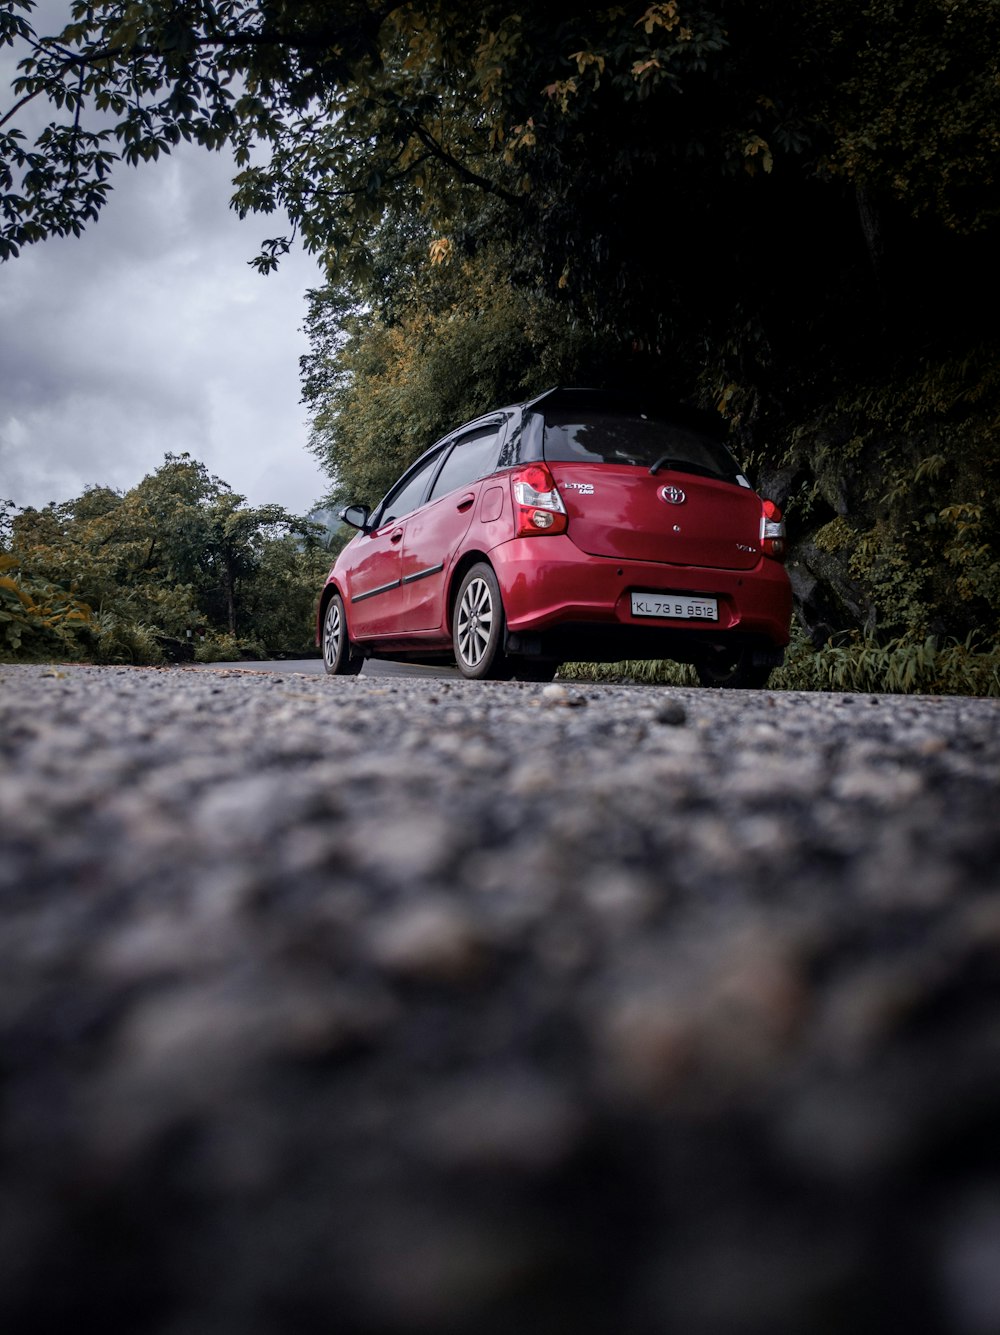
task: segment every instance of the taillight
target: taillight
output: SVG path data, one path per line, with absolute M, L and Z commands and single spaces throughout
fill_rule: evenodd
M 761 549 L 765 555 L 780 560 L 785 560 L 786 535 L 782 512 L 772 500 L 763 500 L 762 505 L 762 515 L 760 525 L 760 533 Z
M 563 503 L 550 472 L 543 463 L 527 465 L 513 474 L 511 479 L 515 513 L 515 536 L 533 536 L 561 533 L 567 530 L 567 516 Z

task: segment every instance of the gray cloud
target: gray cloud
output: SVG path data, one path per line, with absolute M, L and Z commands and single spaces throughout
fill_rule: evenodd
M 307 349 L 302 331 L 305 290 L 322 281 L 314 259 L 297 252 L 285 258 L 278 272 L 263 278 L 247 265 L 263 237 L 283 230 L 275 219 L 238 219 L 228 206 L 233 168 L 229 157 L 184 145 L 168 158 L 134 169 L 118 167 L 114 192 L 99 221 L 81 238 L 55 238 L 25 249 L 19 258 L 0 267 L 0 497 L 35 506 L 76 496 L 90 483 L 127 489 L 160 464 L 166 452 L 188 451 L 255 504 L 274 500 L 299 513 L 309 508 L 329 485 L 305 447 L 308 423 L 299 399 L 298 358 Z M 62 14 L 66 5 L 44 6 Z

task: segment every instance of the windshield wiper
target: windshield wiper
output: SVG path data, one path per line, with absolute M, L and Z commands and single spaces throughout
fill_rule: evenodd
M 659 469 L 665 466 L 681 471 L 711 478 L 722 478 L 726 476 L 716 469 L 684 459 L 665 454 L 658 459 L 648 470 L 650 474 L 655 475 Z

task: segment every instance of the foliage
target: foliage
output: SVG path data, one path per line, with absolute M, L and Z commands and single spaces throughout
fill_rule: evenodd
M 0 657 L 47 658 L 53 655 L 70 658 L 81 657 L 90 642 L 93 631 L 91 608 L 65 590 L 44 580 L 24 575 L 18 556 L 0 551 Z
M 244 656 L 245 646 L 232 635 L 224 634 L 210 634 L 200 641 L 195 650 L 195 661 L 202 663 L 209 663 L 235 661 Z
M 836 3 L 832 0 L 670 0 L 619 5 L 463 6 L 436 0 L 332 4 L 297 0 L 176 0 L 161 6 L 136 0 L 74 1 L 61 34 L 35 34 L 28 0 L 5 0 L 0 6 L 0 37 L 20 58 L 13 105 L 0 124 L 5 251 L 9 254 L 49 234 L 77 233 L 100 214 L 117 164 L 154 160 L 185 139 L 236 154 L 235 204 L 241 213 L 286 214 L 308 248 L 322 254 L 338 281 L 372 276 L 383 222 L 422 218 L 435 245 L 461 250 L 501 238 L 531 251 L 550 294 L 563 289 L 594 326 L 661 350 L 676 331 L 726 329 L 748 345 L 781 336 L 778 320 L 809 318 L 801 302 L 803 268 L 834 293 L 839 282 L 872 290 L 859 256 L 855 186 L 865 191 L 870 257 L 892 246 L 881 218 L 885 200 L 954 232 L 982 231 L 998 216 L 995 134 L 999 96 L 992 63 L 1000 20 L 993 0 Z M 17 123 L 29 109 L 48 103 L 55 117 L 31 145 Z M 268 240 L 257 263 L 266 271 L 288 247 L 287 236 Z
M 93 656 L 96 662 L 111 664 L 152 665 L 164 663 L 166 658 L 154 627 L 111 612 L 103 612 L 93 619 L 97 638 Z
M 855 632 L 833 639 L 817 651 L 801 639 L 793 648 L 784 666 L 774 672 L 771 683 L 774 688 L 875 693 L 1000 696 L 1000 647 L 978 645 L 971 635 L 962 641 L 928 636 L 922 641 L 912 636 L 901 636 L 883 643 Z
M 683 25 L 673 3 L 649 6 L 641 23 L 623 9 L 593 7 L 529 17 L 498 3 L 465 8 L 434 1 L 382 5 L 302 3 L 297 0 L 176 0 L 169 7 L 142 3 L 72 3 L 67 28 L 52 37 L 36 36 L 28 20 L 28 0 L 7 0 L 1 10 L 0 37 L 22 53 L 15 94 L 23 105 L 44 98 L 63 116 L 44 131 L 32 151 L 15 127 L 0 144 L 11 169 L 7 209 L 9 245 L 16 247 L 53 232 L 77 231 L 96 216 L 106 199 L 114 163 L 153 160 L 184 139 L 215 149 L 230 143 L 243 170 L 237 182 L 240 207 L 265 212 L 284 207 L 311 246 L 344 254 L 363 247 L 371 223 L 401 191 L 417 196 L 442 217 L 455 211 L 467 189 L 485 191 L 516 207 L 530 185 L 521 157 L 537 144 L 532 111 L 564 117 L 600 83 L 601 73 L 629 99 L 675 85 L 682 73 L 702 71 L 706 57 L 724 43 L 718 20 L 702 4 L 690 4 Z M 264 145 L 269 160 L 254 163 L 253 145 Z M 277 238 L 268 253 L 279 256 L 283 241 Z M 576 65 L 579 79 L 560 79 Z
M 366 313 L 344 316 L 339 347 L 325 341 L 327 313 L 321 294 L 315 294 L 308 327 L 316 349 L 308 369 L 314 415 L 311 446 L 335 482 L 331 503 L 358 502 L 373 505 L 414 458 L 448 430 L 504 402 L 531 396 L 582 371 L 589 383 L 604 373 L 601 342 L 572 323 L 565 306 L 529 288 L 509 285 L 507 255 L 484 252 L 474 258 L 434 266 L 411 276 L 409 289 L 396 288 L 397 315 Z
M 693 666 L 668 660 L 624 660 L 610 663 L 566 663 L 559 669 L 558 676 L 560 680 L 584 679 L 600 682 L 631 682 L 682 687 L 697 686 L 697 677 Z
M 155 159 L 184 139 L 236 153 L 235 203 L 241 213 L 282 214 L 352 294 L 377 291 L 386 231 L 424 233 L 425 256 L 470 255 L 488 243 L 504 243 L 524 256 L 549 297 L 561 293 L 586 325 L 661 360 L 683 358 L 690 378 L 708 356 L 728 378 L 781 376 L 780 357 L 808 342 L 850 351 L 896 302 L 897 329 L 908 330 L 914 299 L 928 318 L 951 296 L 956 269 L 991 255 L 944 239 L 988 233 L 1000 210 L 995 148 L 1000 94 L 993 64 L 1000 26 L 995 0 L 868 0 L 849 7 L 831 0 L 670 0 L 619 5 L 459 6 L 440 0 L 333 4 L 295 0 L 110 0 L 69 4 L 69 23 L 60 35 L 35 35 L 28 0 L 2 0 L 0 38 L 21 58 L 13 105 L 0 124 L 5 253 L 54 233 L 77 232 L 99 215 L 117 165 Z M 31 146 L 17 122 L 46 103 L 55 117 Z M 280 235 L 267 241 L 257 264 L 272 268 L 290 242 Z
M 243 583 L 241 594 L 241 656 L 251 652 L 262 658 L 270 652 L 296 652 L 305 654 L 315 651 L 315 615 L 318 597 L 333 558 L 331 551 L 317 539 L 306 542 L 295 532 L 269 538 L 261 548 L 253 577 Z
M 768 689 L 858 693 L 929 694 L 1000 697 L 1000 647 L 977 645 L 973 638 L 941 640 L 931 635 L 924 640 L 904 636 L 882 643 L 856 632 L 836 637 L 817 651 L 801 631 L 794 635 L 784 665 L 772 672 Z M 622 681 L 689 687 L 698 684 L 693 667 L 664 660 L 594 664 L 568 663 L 559 670 L 561 679 L 581 678 L 598 681 Z
M 996 343 L 982 342 L 960 356 L 926 356 L 907 367 L 894 366 L 877 379 L 834 386 L 829 400 L 775 441 L 769 483 L 788 514 L 801 612 L 819 642 L 835 632 L 856 630 L 883 645 L 901 637 L 907 641 L 1000 641 L 1000 362 Z
M 318 527 L 275 506 L 248 507 L 245 500 L 188 455 L 167 455 L 163 465 L 123 495 L 108 488 L 90 487 L 79 498 L 41 510 L 25 509 L 11 518 L 8 562 L 17 565 L 22 581 L 20 594 L 6 591 L 26 608 L 27 589 L 38 605 L 38 590 L 47 591 L 47 632 L 65 637 L 80 619 L 74 609 L 84 608 L 92 654 L 101 662 L 162 662 L 167 641 L 184 644 L 217 630 L 235 640 L 245 629 L 254 643 L 278 650 L 310 648 L 316 592 L 327 562 Z M 24 637 L 8 629 L 7 640 L 16 651 Z
M 9 547 L 12 534 L 13 520 L 17 508 L 15 503 L 12 499 L 0 500 L 0 552 L 6 551 Z
M 839 76 L 826 97 L 834 133 L 828 161 L 831 172 L 862 180 L 871 188 L 904 201 L 913 214 L 935 216 L 955 231 L 980 231 L 1000 219 L 997 189 L 997 125 L 1000 120 L 1000 90 L 996 67 L 997 5 L 991 0 L 920 0 L 902 7 L 896 0 L 870 0 L 852 9 L 835 0 L 815 5 L 817 19 L 830 37 L 829 61 Z

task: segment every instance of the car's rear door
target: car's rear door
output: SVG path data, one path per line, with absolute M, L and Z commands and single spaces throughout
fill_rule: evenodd
M 665 470 L 652 477 L 644 466 L 557 464 L 549 466 L 567 510 L 569 535 L 577 547 L 589 554 L 621 560 L 659 562 L 678 565 L 749 571 L 759 562 L 760 503 L 752 492 L 730 482 L 708 479 L 676 469 Z
M 460 433 L 446 445 L 447 454 L 433 485 L 428 501 L 407 520 L 402 551 L 402 625 L 408 631 L 423 631 L 444 628 L 447 614 L 445 597 L 449 572 L 476 511 L 482 479 L 492 473 L 496 467 L 504 418 L 497 416 Z

